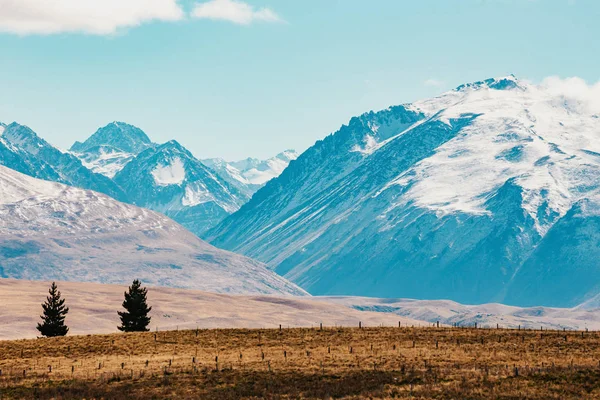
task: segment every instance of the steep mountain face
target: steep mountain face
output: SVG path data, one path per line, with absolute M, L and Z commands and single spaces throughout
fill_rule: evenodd
M 93 190 L 107 194 L 121 201 L 126 200 L 125 193 L 110 179 L 102 175 L 93 172 L 86 168 L 78 158 L 69 153 L 63 152 L 48 143 L 28 127 L 16 123 L 12 123 L 4 127 L 0 137 L 0 163 L 6 166 L 34 177 L 64 183 L 69 185 Z
M 172 218 L 199 236 L 237 209 L 248 200 L 247 196 L 221 178 L 197 159 L 187 150 L 174 140 L 161 145 L 149 148 L 138 155 L 123 168 L 114 178 L 115 182 L 125 190 L 130 200 L 134 204 L 158 211 Z
M 3 139 L 0 131 L 0 165 L 4 165 L 8 167 L 31 176 L 37 177 L 41 179 L 56 181 L 61 181 L 61 178 L 58 173 L 47 164 L 31 156 L 27 153 L 15 147 Z
M 600 212 L 600 117 L 587 103 L 509 76 L 465 85 L 436 98 L 364 114 L 307 150 L 281 174 L 256 193 L 250 202 L 205 235 L 213 244 L 257 258 L 312 293 L 456 300 L 463 303 L 502 302 L 519 305 L 572 306 L 600 292 L 600 281 L 598 216 Z
M 130 161 L 138 154 L 150 147 L 154 145 L 145 133 L 140 129 L 132 125 L 115 121 L 99 129 L 83 143 L 75 142 L 70 150 L 90 169 L 94 172 L 102 174 L 110 178 L 112 178 Z
M 217 174 L 250 197 L 268 181 L 280 175 L 290 162 L 296 159 L 299 155 L 293 150 L 287 150 L 267 160 L 261 160 L 254 158 L 248 158 L 244 160 L 233 162 L 228 162 L 222 159 L 217 158 L 201 160 L 203 163 L 213 169 Z
M 223 293 L 252 293 L 305 295 L 302 290 L 265 268 L 263 264 L 235 254 L 220 250 L 200 240 L 182 227 L 161 214 L 122 203 L 99 193 L 32 178 L 0 165 L 0 273 L 0 277 L 36 280 L 60 280 L 126 284 L 137 278 L 150 285 L 199 289 Z
M 121 122 L 115 121 L 99 129 L 83 143 L 75 142 L 72 146 L 70 150 L 74 152 L 81 153 L 100 146 L 111 147 L 125 153 L 138 154 L 153 145 L 148 136 L 140 128 Z

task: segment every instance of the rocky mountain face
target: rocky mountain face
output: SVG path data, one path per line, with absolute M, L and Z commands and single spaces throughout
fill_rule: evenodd
M 83 143 L 75 142 L 69 150 L 76 153 L 82 153 L 98 147 L 110 147 L 116 150 L 124 153 L 137 154 L 150 147 L 152 143 L 148 136 L 139 128 L 125 123 L 115 121 L 99 129 Z
M 199 236 L 230 214 L 236 211 L 248 198 L 197 159 L 187 150 L 176 141 L 171 141 L 164 144 L 151 147 L 140 153 L 115 175 L 114 180 L 128 194 L 130 202 L 162 213 L 174 219 Z
M 44 140 L 28 127 L 16 123 L 12 123 L 3 127 L 0 137 L 0 164 L 37 178 L 55 181 L 73 186 L 80 187 L 104 193 L 116 199 L 123 201 L 127 199 L 125 193 L 110 179 L 103 175 L 95 173 L 84 166 L 80 160 L 70 153 L 61 151 Z
M 510 76 L 465 85 L 435 98 L 364 114 L 304 152 L 280 176 L 268 182 L 243 207 L 205 235 L 214 245 L 257 258 L 313 294 L 450 299 L 468 304 L 494 302 L 520 305 L 573 306 L 600 293 L 600 225 L 600 119 L 598 111 L 585 101 L 541 85 L 533 85 Z
M 0 277 L 35 280 L 64 280 L 71 281 L 128 284 L 136 277 L 148 285 L 197 289 L 221 293 L 249 293 L 305 295 L 304 291 L 269 270 L 262 264 L 242 256 L 218 249 L 202 241 L 178 224 L 158 213 L 119 202 L 100 193 L 33 178 L 0 165 Z
M 139 153 L 154 145 L 145 133 L 140 129 L 134 126 L 121 122 L 116 121 L 99 129 L 89 138 L 84 143 L 75 142 L 69 151 L 77 155 L 87 167 L 93 171 L 112 178 L 130 161 Z

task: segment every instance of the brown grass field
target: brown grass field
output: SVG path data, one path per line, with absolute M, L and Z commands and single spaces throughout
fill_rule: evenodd
M 191 398 L 214 399 L 267 398 L 274 399 L 321 398 L 505 399 L 579 399 L 600 398 L 600 335 L 596 332 L 577 332 L 458 328 L 318 328 L 253 330 L 199 330 L 80 336 L 0 342 L 0 398 L 35 398 L 136 399 Z

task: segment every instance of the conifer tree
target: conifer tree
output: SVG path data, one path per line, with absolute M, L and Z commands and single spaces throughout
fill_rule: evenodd
M 148 315 L 152 308 L 147 305 L 147 289 L 141 287 L 141 283 L 137 278 L 129 288 L 128 292 L 124 293 L 125 299 L 122 305 L 126 311 L 118 313 L 121 319 L 121 325 L 118 329 L 125 332 L 141 332 L 148 331 L 147 327 L 149 324 L 151 319 Z
M 70 329 L 65 324 L 65 317 L 69 310 L 69 308 L 65 306 L 65 300 L 61 298 L 61 294 L 58 290 L 55 282 L 53 282 L 49 290 L 49 295 L 42 307 L 43 308 L 42 323 L 38 323 L 37 328 L 43 336 L 50 337 L 65 336 Z

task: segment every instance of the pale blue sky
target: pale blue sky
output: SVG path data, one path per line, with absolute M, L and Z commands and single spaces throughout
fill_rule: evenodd
M 179 1 L 184 16 L 162 18 L 176 21 L 143 22 L 137 27 L 119 28 L 117 33 L 104 32 L 102 28 L 56 28 L 37 31 L 25 22 L 0 21 L 0 121 L 26 123 L 51 142 L 66 149 L 75 140 L 85 139 L 100 126 L 117 119 L 139 126 L 157 143 L 176 138 L 197 156 L 237 159 L 249 156 L 268 157 L 290 147 L 302 151 L 360 113 L 431 96 L 465 82 L 510 74 L 535 81 L 554 75 L 563 77 L 578 76 L 591 83 L 600 79 L 600 2 L 577 0 L 301 0 L 245 0 L 255 10 L 254 19 L 231 21 L 195 18 L 190 15 L 194 2 Z M 0 8 L 14 6 L 14 0 L 0 0 Z M 44 0 L 27 0 L 32 5 Z

